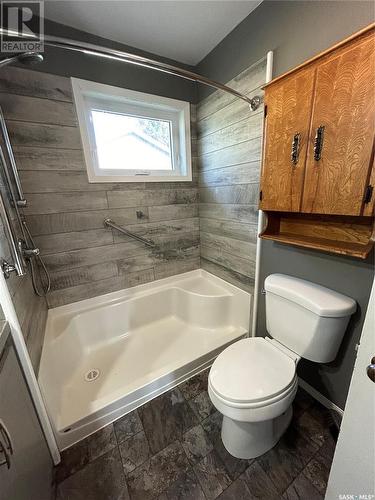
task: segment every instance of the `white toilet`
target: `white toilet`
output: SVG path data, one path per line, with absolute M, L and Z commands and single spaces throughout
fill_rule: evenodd
M 301 357 L 320 363 L 331 362 L 336 356 L 350 317 L 356 311 L 356 301 L 336 292 L 307 281 L 281 274 L 272 274 L 265 279 L 267 332 L 273 339 L 257 337 L 244 339 L 229 346 L 217 357 L 210 371 L 208 383 L 208 390 L 212 403 L 223 415 L 222 440 L 229 453 L 238 458 L 249 459 L 262 455 L 276 444 L 288 426 L 292 416 L 292 404 L 298 385 L 296 366 Z

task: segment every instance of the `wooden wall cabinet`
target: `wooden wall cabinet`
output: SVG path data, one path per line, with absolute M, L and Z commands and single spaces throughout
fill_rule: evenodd
M 293 70 L 272 81 L 265 88 L 265 114 L 263 156 L 260 192 L 260 208 L 266 212 L 268 223 L 260 237 L 305 247 L 364 258 L 369 254 L 374 242 L 374 209 L 375 197 L 374 148 L 375 126 L 375 29 L 372 25 Z

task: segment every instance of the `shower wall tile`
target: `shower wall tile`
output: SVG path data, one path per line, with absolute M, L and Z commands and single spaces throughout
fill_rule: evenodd
M 100 245 L 108 245 L 113 243 L 113 236 L 111 232 L 103 228 L 104 229 L 97 229 L 64 233 L 60 233 L 41 236 L 36 236 L 35 239 L 36 244 L 41 250 L 42 255 L 86 248 L 93 247 Z
M 227 94 L 218 91 L 213 93 L 197 105 L 197 140 L 200 202 L 199 206 L 201 251 L 201 267 L 243 289 L 252 292 L 254 284 L 256 252 L 260 165 L 263 121 L 263 109 L 252 112 L 247 104 Z M 265 83 L 265 61 L 263 60 L 244 71 L 227 84 L 250 97 L 262 94 L 261 86 Z
M 63 290 L 52 291 L 48 297 L 48 303 L 49 307 L 55 307 L 78 301 L 85 299 L 131 287 L 153 281 L 155 278 L 153 269 L 149 269 L 138 272 L 129 273 L 125 276 L 117 276 L 90 283 L 89 286 L 86 284 L 70 287 Z
M 68 212 L 103 209 L 108 207 L 106 191 L 89 192 L 76 192 L 60 193 L 62 192 L 33 194 L 26 191 L 28 203 L 24 210 L 26 215 Z M 55 189 L 59 189 L 57 185 Z
M 103 220 L 108 217 L 114 218 L 119 225 L 138 224 L 146 223 L 149 219 L 148 214 L 149 207 L 133 207 L 135 208 L 104 210 L 94 210 L 78 212 L 67 212 L 52 214 L 29 215 L 28 218 L 29 227 L 34 235 L 46 235 L 58 233 L 65 233 L 75 231 L 80 231 L 98 228 L 103 228 Z M 141 211 L 143 215 L 140 220 L 137 216 L 137 211 Z
M 230 253 L 234 255 L 242 255 L 248 260 L 255 262 L 256 242 L 252 242 L 244 241 L 238 239 L 220 235 L 203 232 L 201 232 L 201 244 L 215 249 L 219 248 L 224 251 Z
M 12 144 L 17 146 L 34 147 L 55 147 L 61 149 L 81 149 L 81 141 L 78 127 L 73 127 L 26 122 L 7 120 L 7 124 L 10 137 Z
M 57 125 L 75 126 L 77 122 L 73 104 L 68 102 L 62 102 L 5 93 L 0 93 L 0 103 L 4 116 L 6 120 L 19 120 L 21 121 Z
M 259 185 L 254 183 L 252 184 L 246 184 L 230 185 L 201 188 L 200 193 L 200 201 L 203 203 L 238 204 L 252 204 L 259 194 Z
M 22 95 L 34 97 L 39 97 L 52 100 L 72 102 L 72 89 L 69 79 L 61 76 L 37 72 L 28 70 L 10 67 L 2 68 L 0 79 L 0 92 L 6 92 L 18 95 Z
M 261 156 L 261 138 L 256 138 L 251 140 L 247 140 L 238 144 L 235 144 L 224 149 L 220 149 L 207 154 L 201 155 L 199 158 L 199 170 L 200 174 L 204 170 L 216 169 L 249 162 L 250 157 L 253 161 L 260 160 Z
M 197 203 L 198 199 L 198 192 L 197 188 L 192 188 L 190 189 L 177 189 L 141 190 L 127 190 L 109 191 L 107 194 L 109 208 L 133 207 L 149 203 L 149 205 L 161 205 Z
M 35 172 L 42 170 L 47 172 L 56 170 L 59 171 L 69 171 L 74 170 L 85 171 L 85 165 L 82 151 L 78 150 L 62 150 L 50 148 L 28 147 L 18 146 L 14 146 L 13 149 L 17 159 L 17 167 L 19 171 L 28 170 Z
M 249 105 L 240 99 L 236 99 L 229 104 L 224 104 L 223 100 L 219 100 L 222 107 L 214 111 L 208 107 L 205 109 L 211 113 L 202 119 L 197 122 L 197 136 L 205 136 L 214 132 L 218 131 L 243 120 L 248 119 L 249 113 Z M 245 92 L 250 97 L 257 95 L 259 89 L 256 89 L 249 93 Z
M 263 86 L 265 82 L 265 61 L 261 61 L 260 63 L 252 65 L 228 82 L 227 85 L 241 93 L 248 95 L 253 95 L 258 93 L 258 88 Z M 220 92 L 214 92 L 204 100 L 200 102 L 197 108 L 197 118 L 198 122 L 227 106 L 237 102 L 237 98 L 230 94 L 225 93 L 218 91 Z
M 156 237 L 166 235 L 173 233 L 179 234 L 195 232 L 199 231 L 199 217 L 191 218 L 176 220 L 165 221 L 137 224 L 133 224 L 128 228 L 135 234 L 142 236 L 147 236 L 155 240 Z M 121 234 L 114 230 L 113 231 L 114 242 L 118 242 L 123 241 L 126 236 Z
M 27 347 L 33 367 L 36 373 L 38 372 L 42 346 L 44 338 L 44 333 L 47 316 L 47 304 L 45 298 L 37 296 L 34 291 L 29 272 L 26 276 L 18 277 L 13 272 L 6 282 Z M 0 258 L 12 262 L 8 241 L 4 229 L 2 222 L 0 218 Z M 7 202 L 7 196 L 0 181 L 0 187 L 1 195 L 5 203 Z M 13 209 L 9 205 L 8 210 L 12 213 Z
M 80 267 L 76 269 L 73 274 L 70 269 L 50 273 L 51 277 L 51 290 L 61 290 L 83 284 L 87 284 L 109 278 L 118 276 L 118 268 L 117 263 L 112 261 L 103 263 Z
M 222 168 L 207 170 L 202 170 L 199 177 L 201 186 L 210 185 L 223 185 L 225 186 L 239 184 L 247 184 L 259 182 L 259 175 L 260 161 L 240 164 Z
M 235 271 L 231 268 L 229 268 L 201 256 L 201 260 L 200 262 L 201 268 L 242 289 L 252 294 L 254 287 L 254 277 L 248 277 L 241 273 Z
M 171 261 L 162 263 L 157 263 L 154 267 L 155 279 L 160 279 L 179 274 L 191 271 L 200 267 L 200 252 L 197 251 L 195 257 L 193 256 L 190 258 L 186 258 L 182 260 Z
M 149 221 L 159 221 L 168 220 L 189 218 L 194 217 L 198 217 L 199 214 L 198 209 L 198 204 L 180 204 L 176 205 L 158 206 L 153 206 L 149 207 Z
M 200 262 L 198 204 L 198 162 L 196 156 L 196 107 L 191 105 L 193 172 L 192 182 L 128 183 L 89 183 L 87 175 L 69 78 L 16 68 L 7 68 L 0 74 L 0 104 L 3 108 L 17 163 L 23 188 L 28 202 L 25 213 L 29 226 L 51 274 L 52 290 L 47 299 L 50 308 L 199 268 Z M 108 217 L 140 235 L 155 241 L 159 246 L 153 249 L 103 226 L 103 220 Z
M 244 257 L 240 257 L 237 255 L 232 254 L 223 250 L 219 247 L 214 247 L 201 244 L 201 257 L 207 260 L 210 260 L 215 263 L 221 266 L 241 274 L 250 278 L 255 276 L 255 259 L 250 259 L 243 253 Z
M 201 217 L 212 218 L 218 220 L 230 221 L 257 224 L 257 215 L 258 209 L 257 205 L 237 204 L 202 203 L 199 205 L 199 213 Z
M 199 155 L 201 155 L 215 151 L 252 139 L 259 138 L 259 134 L 262 129 L 263 119 L 263 114 L 262 109 L 252 112 L 248 108 L 248 117 L 245 119 L 204 136 L 198 136 L 197 145 Z

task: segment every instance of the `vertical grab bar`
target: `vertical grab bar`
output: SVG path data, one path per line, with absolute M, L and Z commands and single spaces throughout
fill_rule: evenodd
M 3 260 L 1 264 L 2 269 L 6 278 L 10 277 L 9 276 L 10 272 L 16 271 L 17 276 L 24 276 L 26 273 L 23 262 L 23 260 L 20 253 L 17 239 L 10 222 L 9 215 L 8 214 L 1 195 L 0 196 L 0 213 L 8 239 L 11 255 L 15 264 L 13 265 Z
M 4 116 L 1 106 L 0 107 L 0 126 L 2 134 L 4 139 L 5 145 L 12 170 L 13 175 L 17 189 L 18 199 L 14 201 L 18 206 L 22 207 L 26 206 L 26 200 L 24 196 L 14 156 Z M 4 163 L 4 168 L 7 168 Z

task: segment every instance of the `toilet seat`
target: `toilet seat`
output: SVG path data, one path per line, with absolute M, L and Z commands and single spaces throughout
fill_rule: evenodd
M 218 399 L 228 406 L 245 409 L 256 408 L 270 405 L 286 397 L 296 389 L 297 381 L 295 361 L 264 338 L 257 338 L 243 339 L 226 348 L 216 359 L 212 366 L 209 376 L 209 387 Z

